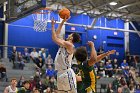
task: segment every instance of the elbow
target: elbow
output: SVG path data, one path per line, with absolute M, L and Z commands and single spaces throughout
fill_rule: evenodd
M 56 41 L 57 37 L 56 36 L 52 36 L 52 40 L 55 41 Z

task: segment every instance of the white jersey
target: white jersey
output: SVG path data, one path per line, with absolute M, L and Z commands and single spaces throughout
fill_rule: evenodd
M 66 49 L 67 48 L 61 47 L 60 47 L 57 53 L 55 60 L 55 68 L 58 72 L 57 73 L 57 83 L 58 93 L 66 93 L 66 91 L 69 93 L 77 93 L 76 84 L 76 77 L 74 72 L 71 68 L 73 53 L 71 54 L 68 53 Z
M 17 93 L 17 87 L 14 91 L 11 87 L 12 86 L 8 86 L 8 93 Z
M 55 60 L 55 69 L 59 71 L 65 70 L 69 68 L 71 68 L 71 63 L 73 55 L 74 54 L 69 54 L 66 49 L 67 48 L 61 47 L 60 47 L 57 53 Z

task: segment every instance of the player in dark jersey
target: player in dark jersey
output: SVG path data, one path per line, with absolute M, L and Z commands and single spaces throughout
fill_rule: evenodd
M 115 52 L 115 50 L 109 51 L 105 53 L 98 56 L 97 57 L 96 51 L 94 47 L 94 43 L 90 41 L 88 41 L 88 45 L 90 46 L 91 50 L 90 59 L 88 59 L 88 55 L 87 51 L 85 47 L 80 47 L 76 49 L 75 53 L 75 57 L 77 61 L 79 70 L 80 70 L 80 76 L 75 77 L 77 78 L 77 81 L 82 81 L 82 88 L 80 92 L 81 93 L 96 93 L 96 74 L 95 74 L 93 65 L 100 60 L 106 56 L 111 55 L 109 54 L 114 54 Z

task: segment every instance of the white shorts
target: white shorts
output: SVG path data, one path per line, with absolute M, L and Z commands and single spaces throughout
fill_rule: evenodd
M 62 71 L 58 71 L 57 76 L 57 83 L 58 93 L 64 93 L 62 92 L 67 93 L 77 93 L 77 89 L 76 78 L 74 71 L 70 68 L 69 69 Z

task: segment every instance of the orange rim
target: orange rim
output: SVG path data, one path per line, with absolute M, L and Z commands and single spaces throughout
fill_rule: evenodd
M 41 8 L 36 12 L 32 13 L 35 14 L 47 14 L 51 12 L 51 11 L 40 12 L 39 10 L 51 10 L 49 8 L 45 7 L 46 8 Z

